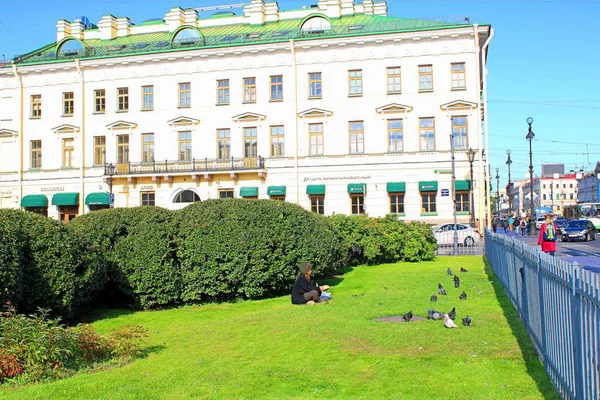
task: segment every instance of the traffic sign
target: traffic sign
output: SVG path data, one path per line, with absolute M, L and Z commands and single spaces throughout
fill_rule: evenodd
M 450 193 L 449 189 L 441 189 L 441 196 L 442 196 L 446 197 L 450 195 Z

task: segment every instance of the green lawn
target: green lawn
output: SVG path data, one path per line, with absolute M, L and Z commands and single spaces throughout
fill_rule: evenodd
M 500 286 L 480 257 L 440 257 L 436 261 L 355 268 L 331 282 L 334 300 L 325 305 L 292 306 L 288 296 L 266 300 L 179 308 L 165 311 L 145 312 L 108 311 L 100 315 L 93 325 L 103 333 L 123 324 L 139 324 L 149 329 L 148 355 L 125 367 L 89 374 L 85 373 L 60 381 L 17 389 L 0 389 L 2 399 L 175 399 L 198 398 L 221 399 L 289 399 L 293 398 L 394 399 L 559 399 L 536 355 L 515 311 Z M 442 321 L 423 321 L 407 323 L 383 323 L 373 321 L 377 317 L 403 314 L 411 310 L 418 316 L 426 316 L 425 309 L 432 306 L 428 298 L 436 291 L 438 281 L 445 286 L 449 295 L 441 298 L 434 306 L 443 312 L 457 306 L 457 322 L 468 313 L 473 319 L 472 328 L 444 329 Z M 451 277 L 446 275 L 447 266 L 457 272 L 462 265 L 470 271 L 461 275 L 461 289 L 455 289 Z M 457 298 L 464 288 L 469 299 L 461 301 Z

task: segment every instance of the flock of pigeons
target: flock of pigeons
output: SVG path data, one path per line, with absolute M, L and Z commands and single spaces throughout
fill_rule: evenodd
M 449 313 L 442 313 L 434 309 L 427 309 L 428 319 L 439 320 L 443 318 L 445 328 L 457 328 L 458 326 L 454 321 L 456 317 L 456 308 L 454 307 Z M 448 267 L 447 272 L 448 276 L 453 276 L 455 289 L 460 287 L 460 278 L 452 272 L 452 270 Z M 462 318 L 462 325 L 469 327 L 472 321 L 471 316 L 466 316 L 465 318 Z M 438 283 L 438 294 L 444 296 L 448 295 L 443 285 Z M 413 317 L 413 312 L 410 311 L 402 317 L 405 322 L 409 322 Z M 468 298 L 464 290 L 459 297 L 460 300 L 465 300 Z M 438 297 L 434 293 L 430 298 L 430 302 L 437 302 Z M 465 268 L 461 267 L 460 272 L 463 273 L 469 272 Z

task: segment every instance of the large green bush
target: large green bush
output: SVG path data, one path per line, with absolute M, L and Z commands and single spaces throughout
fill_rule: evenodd
M 0 283 L 4 297 L 12 301 L 20 312 L 32 312 L 38 307 L 51 309 L 53 313 L 69 317 L 76 313 L 78 307 L 87 302 L 95 292 L 102 288 L 105 280 L 105 271 L 96 253 L 87 250 L 81 241 L 70 233 L 62 223 L 33 213 L 16 210 L 0 210 L 0 232 L 9 232 L 8 237 L 16 246 L 1 257 L 9 262 L 8 266 L 1 266 L 8 278 L 6 282 Z
M 330 218 L 333 224 L 343 236 L 345 247 L 353 264 L 373 264 L 403 261 L 412 261 L 430 260 L 434 258 L 437 247 L 436 241 L 430 228 L 425 224 L 415 222 L 405 223 L 392 214 L 382 218 L 372 218 L 365 216 L 334 215 Z
M 14 301 L 22 297 L 22 281 L 23 253 L 26 241 L 20 225 L 3 223 L 4 212 L 0 216 L 0 305 L 10 301 Z
M 212 200 L 196 203 L 178 212 L 177 254 L 180 261 L 184 287 L 182 297 L 183 301 L 196 301 L 237 297 L 254 298 L 271 294 L 287 293 L 298 273 L 297 266 L 303 260 L 313 262 L 315 276 L 335 271 L 345 263 L 345 250 L 338 232 L 326 218 L 309 212 L 298 206 L 285 202 L 266 200 L 227 199 L 223 200 Z
M 79 217 L 68 224 L 68 228 L 91 248 L 97 249 L 103 255 L 108 271 L 109 280 L 107 290 L 114 289 L 127 296 L 135 307 L 151 308 L 180 303 L 181 280 L 173 242 L 173 212 L 157 207 L 146 206 L 144 207 L 112 209 L 97 211 Z

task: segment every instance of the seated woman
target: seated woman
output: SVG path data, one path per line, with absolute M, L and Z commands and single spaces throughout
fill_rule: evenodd
M 304 261 L 299 266 L 300 273 L 292 289 L 292 294 L 291 296 L 292 304 L 303 304 L 312 305 L 320 301 L 320 296 L 323 291 L 329 289 L 329 285 L 318 286 L 315 282 L 311 280 L 312 272 L 312 264 L 308 262 Z

